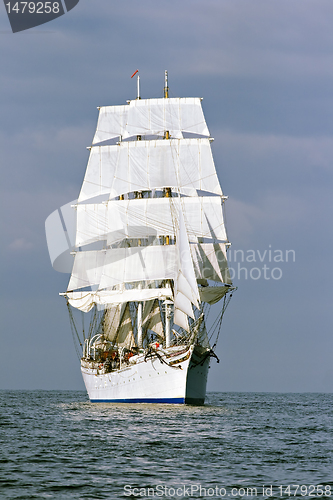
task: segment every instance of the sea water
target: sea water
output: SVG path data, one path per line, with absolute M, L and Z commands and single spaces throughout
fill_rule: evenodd
M 208 393 L 205 406 L 158 405 L 148 404 L 91 404 L 84 392 L 22 391 L 1 391 L 0 395 L 1 405 L 0 427 L 1 431 L 1 474 L 0 499 L 89 499 L 148 498 L 176 499 L 183 498 L 249 498 L 253 499 L 328 498 L 333 495 L 333 394 L 221 393 Z

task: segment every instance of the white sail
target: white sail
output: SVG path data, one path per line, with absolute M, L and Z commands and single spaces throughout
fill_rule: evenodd
M 107 245 L 111 245 L 125 238 L 142 238 L 153 236 L 169 235 L 174 237 L 176 234 L 174 222 L 174 212 L 183 211 L 186 229 L 190 240 L 195 241 L 199 238 L 212 238 L 219 241 L 226 241 L 227 237 L 223 217 L 220 197 L 206 196 L 208 197 L 160 198 L 154 198 L 110 201 L 106 204 L 87 204 L 77 205 L 77 222 L 76 245 L 78 247 L 99 241 L 107 241 Z
M 202 110 L 200 98 L 166 98 L 162 99 L 140 99 L 131 101 L 128 108 L 128 112 L 126 130 L 123 135 L 127 137 L 139 135 L 155 135 L 164 136 L 166 131 L 170 132 L 171 137 L 178 138 L 183 138 L 182 132 L 186 132 L 209 137 L 209 131 Z
M 198 308 L 199 295 L 197 283 L 191 255 L 190 248 L 183 215 L 182 210 L 179 210 L 179 228 L 177 236 L 177 246 L 179 259 L 178 263 L 179 267 L 177 281 L 177 289 L 191 300 L 192 303 Z
M 150 301 L 156 299 L 162 300 L 172 297 L 172 293 L 171 288 L 166 288 L 143 288 L 139 289 L 137 288 L 118 290 L 77 291 L 67 292 L 63 295 L 65 295 L 72 306 L 84 312 L 90 311 L 94 305 L 105 306 L 118 305 L 133 301 Z
M 195 319 L 192 307 L 193 303 L 199 310 L 199 305 L 198 301 L 200 300 L 198 288 L 191 255 L 190 248 L 183 215 L 181 208 L 179 211 L 177 238 L 178 260 L 178 270 L 177 277 L 175 281 L 175 295 L 174 299 L 175 317 L 174 321 L 177 325 L 177 319 L 180 318 L 183 325 L 183 317 L 176 312 L 178 310 Z
M 188 332 L 190 331 L 188 319 L 188 315 L 180 309 L 176 308 L 175 307 L 174 313 L 174 317 L 173 319 L 174 323 L 182 328 L 186 331 Z
M 177 255 L 175 246 L 149 246 L 145 247 L 117 248 L 99 251 L 76 252 L 72 273 L 68 287 L 68 291 L 71 291 L 90 286 L 98 285 L 100 289 L 110 288 L 123 283 L 130 283 L 136 281 L 147 281 L 154 280 L 173 279 L 176 273 L 177 265 Z
M 114 342 L 117 336 L 120 320 L 122 316 L 124 308 L 123 304 L 117 304 L 117 305 L 107 308 L 105 311 L 103 326 L 103 334 L 104 338 L 112 342 Z
M 230 274 L 226 257 L 226 245 L 223 243 L 197 243 L 197 244 L 190 244 L 191 254 L 197 279 L 211 280 L 231 284 Z
M 216 303 L 223 298 L 229 289 L 229 287 L 225 286 L 204 286 L 199 289 L 200 297 L 201 301 L 211 304 L 215 304 Z
M 102 195 L 109 195 L 112 181 L 116 171 L 120 149 L 116 146 L 96 146 L 91 149 L 87 167 L 82 187 L 79 195 L 78 202 L 80 202 Z
M 175 246 L 166 246 L 159 245 L 155 246 L 124 248 L 120 248 L 107 250 L 105 260 L 99 285 L 101 289 L 113 286 L 122 283 L 130 283 L 136 281 L 142 281 L 165 280 L 174 278 L 177 260 L 176 250 Z
M 143 329 L 147 331 L 148 329 L 154 332 L 162 339 L 165 338 L 163 325 L 161 317 L 159 302 L 155 299 L 156 300 L 150 300 L 145 303 L 143 313 Z M 170 288 L 168 288 L 170 294 L 169 297 L 172 298 L 172 293 Z
M 106 203 L 101 203 L 99 204 L 94 204 L 78 205 L 74 208 L 77 212 L 77 228 L 75 245 L 77 248 L 91 243 L 106 240 L 108 234 L 110 230 L 108 223 L 108 207 Z
M 133 330 L 132 321 L 130 313 L 129 305 L 128 303 L 125 307 L 123 315 L 117 332 L 116 341 L 119 346 L 123 346 L 127 348 L 130 348 L 135 345 L 135 340 L 133 334 Z
M 103 267 L 106 255 L 106 251 L 86 251 L 84 252 L 77 252 L 75 255 L 74 263 L 71 276 L 67 290 L 69 291 L 92 286 L 99 285 L 103 269 Z
M 99 108 L 99 115 L 98 119 L 97 128 L 93 139 L 92 144 L 94 144 L 110 140 L 123 135 L 125 131 L 129 106 L 127 105 L 122 105 L 118 106 L 105 106 Z
M 75 248 L 81 250 L 76 253 L 66 296 L 71 305 L 88 312 L 94 305 L 118 309 L 128 302 L 141 301 L 156 309 L 156 332 L 162 332 L 163 326 L 155 301 L 167 298 L 174 300 L 174 322 L 189 331 L 187 316 L 194 318 L 193 306 L 199 308 L 199 301 L 213 303 L 221 299 L 227 290 L 227 286 L 213 287 L 207 286 L 198 288 L 197 282 L 210 280 L 227 285 L 231 283 L 226 256 L 227 237 L 221 203 L 222 192 L 217 176 L 211 150 L 208 130 L 199 98 L 166 98 L 162 99 L 137 99 L 124 106 L 107 106 L 99 108 L 99 117 L 93 145 L 120 137 L 118 144 L 92 147 L 81 191 L 75 208 L 64 207 L 50 216 L 46 224 L 52 262 L 58 267 L 73 249 L 75 232 Z M 132 284 L 147 283 L 171 279 L 174 288 L 154 288 Z M 168 188 L 179 196 L 160 197 L 161 191 Z M 168 140 L 154 140 L 151 136 L 165 137 L 168 131 Z M 136 137 L 148 140 L 127 141 L 123 139 Z M 184 138 L 185 132 L 202 138 Z M 149 192 L 144 196 L 126 195 L 139 192 Z M 104 197 L 104 202 L 93 203 L 100 196 Z M 97 245 L 103 245 L 105 249 L 97 251 Z M 91 287 L 90 291 L 82 290 Z
M 102 251 L 76 252 L 71 278 L 68 287 L 68 292 L 90 286 L 98 286 L 101 290 L 121 284 L 142 281 L 170 279 L 174 280 L 178 278 L 178 284 L 181 288 L 181 293 L 195 304 L 195 299 L 192 300 L 192 291 L 195 292 L 193 282 L 188 289 L 190 280 L 185 276 L 186 268 L 194 265 L 196 278 L 216 281 L 231 284 L 224 244 L 190 244 L 191 260 L 188 259 L 186 252 L 181 252 L 183 261 L 179 265 L 179 255 L 177 245 L 160 245 L 143 247 L 121 248 L 110 249 Z M 144 300 L 143 291 L 135 290 L 132 296 L 133 300 Z M 116 291 L 118 298 L 113 301 L 120 300 L 120 296 L 126 293 L 130 294 L 128 290 L 122 292 Z M 186 307 L 186 312 L 190 309 Z
M 92 148 L 85 176 L 79 197 L 79 203 L 101 195 L 108 195 L 110 199 L 130 192 L 160 189 L 166 187 L 175 189 L 181 193 L 195 195 L 198 190 L 222 196 L 222 191 L 217 176 L 211 150 L 209 139 L 188 139 L 176 140 L 137 141 L 123 142 L 118 146 L 101 146 Z

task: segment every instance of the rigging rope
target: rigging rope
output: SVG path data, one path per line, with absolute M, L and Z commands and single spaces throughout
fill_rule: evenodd
M 99 316 L 98 311 L 96 306 L 94 309 L 94 312 L 92 318 L 91 317 L 88 333 L 88 337 L 89 341 L 95 333 L 96 333 L 100 326 L 101 322 L 100 322 L 98 326 L 96 328 L 96 324 L 99 319 Z M 104 316 L 104 312 L 103 314 L 102 318 Z
M 69 314 L 71 330 L 72 335 L 75 349 L 77 356 L 80 361 L 81 357 L 77 344 L 77 340 L 82 348 L 82 344 L 76 327 L 75 322 L 73 315 L 71 306 L 70 305 L 68 299 L 67 301 L 67 306 Z M 75 335 L 76 333 L 76 337 L 75 339 Z
M 145 356 L 144 361 L 147 362 L 147 359 L 150 359 L 156 356 L 160 361 L 161 365 L 163 363 L 172 368 L 181 369 L 183 368 L 180 365 L 174 366 L 170 364 L 166 361 L 163 358 L 156 350 L 151 347 L 150 346 Z
M 209 339 L 210 342 L 212 338 L 216 331 L 217 329 L 217 334 L 214 345 L 213 344 L 212 350 L 216 347 L 221 330 L 223 317 L 226 310 L 232 297 L 233 293 L 230 293 L 230 295 L 225 295 L 224 297 L 222 309 L 220 316 L 218 316 L 213 324 L 212 329 L 212 333 Z M 233 291 L 237 290 L 237 288 L 236 287 Z
M 208 357 L 214 357 L 217 361 L 218 364 L 220 361 L 220 360 L 213 350 L 214 349 L 210 349 L 205 355 L 202 359 L 202 360 L 196 363 L 194 361 L 192 365 L 191 363 L 190 369 L 192 369 L 198 366 L 203 366 L 204 363 Z

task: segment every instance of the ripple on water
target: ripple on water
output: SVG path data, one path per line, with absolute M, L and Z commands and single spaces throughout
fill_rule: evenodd
M 90 404 L 84 392 L 58 391 L 1 391 L 0 395 L 1 403 L 0 431 L 2 443 L 0 451 L 1 473 L 0 498 L 29 500 L 35 498 L 75 499 L 124 498 L 124 486 L 154 488 L 157 484 L 170 486 L 198 484 L 223 487 L 259 487 L 263 485 L 314 484 L 328 484 L 332 486 L 331 477 L 333 452 L 333 395 L 299 394 L 210 393 L 205 406 L 98 404 Z

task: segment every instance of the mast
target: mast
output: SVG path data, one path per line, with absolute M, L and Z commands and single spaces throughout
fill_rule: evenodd
M 137 73 L 137 100 L 141 99 L 140 94 L 140 82 L 139 71 L 138 69 L 132 74 L 131 78 L 133 78 Z
M 170 347 L 171 341 L 171 313 L 169 304 L 172 303 L 166 299 L 165 304 L 165 340 L 166 348 Z M 164 97 L 166 100 L 169 96 L 168 77 L 168 73 L 165 69 L 165 78 L 164 93 Z M 171 192 L 171 188 L 166 188 L 165 193 L 165 197 L 169 199 L 172 195 Z M 170 244 L 170 236 L 166 235 L 165 243 L 168 245 Z M 165 139 L 169 140 L 170 136 L 168 129 L 165 132 Z
M 164 94 L 164 98 L 168 98 L 169 97 L 168 93 L 169 95 L 168 79 L 168 73 L 166 69 L 165 72 L 165 79 Z
M 171 343 L 171 311 L 170 306 L 172 302 L 166 299 L 164 303 L 165 307 L 165 346 L 166 348 L 170 347 Z
M 143 347 L 142 330 L 142 318 L 143 306 L 142 301 L 138 301 L 137 320 L 137 339 L 138 347 L 141 348 Z M 142 193 L 135 193 L 135 197 L 138 198 L 142 198 Z M 141 239 L 139 239 L 138 241 L 138 245 L 140 248 L 141 244 Z M 139 290 L 141 290 L 141 282 L 138 287 Z
M 138 304 L 137 319 L 137 323 L 138 337 L 137 335 L 138 347 L 141 348 L 142 348 L 143 344 L 142 346 L 142 304 L 141 300 Z M 141 286 L 138 288 L 141 289 Z
M 140 99 L 140 77 L 138 72 L 137 77 L 137 99 Z
M 165 80 L 164 93 L 164 97 L 166 100 L 169 96 L 168 78 L 168 73 L 166 69 L 165 72 Z M 170 138 L 170 134 L 169 130 L 166 130 L 165 133 L 164 139 L 168 139 Z

